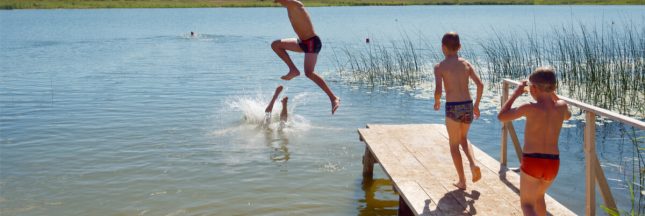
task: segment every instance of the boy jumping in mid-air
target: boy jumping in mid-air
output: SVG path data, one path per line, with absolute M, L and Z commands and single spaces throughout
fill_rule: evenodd
M 565 102 L 559 99 L 555 93 L 556 85 L 556 77 L 554 69 L 542 67 L 536 69 L 529 77 L 529 81 L 523 81 L 504 105 L 497 116 L 500 121 L 505 122 L 525 116 L 526 120 L 523 153 L 521 161 L 520 192 L 521 207 L 524 215 L 546 215 L 546 207 L 544 196 L 547 190 L 556 176 L 559 168 L 559 161 L 558 138 L 564 120 L 569 119 L 571 115 Z M 530 94 L 536 102 L 523 104 L 516 108 L 510 108 L 517 97 L 523 94 L 528 85 Z
M 295 32 L 299 38 L 292 38 L 277 40 L 272 42 L 271 46 L 275 53 L 286 63 L 289 68 L 289 72 L 280 78 L 284 80 L 290 80 L 301 74 L 294 64 L 286 51 L 305 52 L 304 65 L 305 75 L 320 87 L 328 96 L 331 102 L 332 110 L 333 115 L 340 105 L 340 98 L 335 95 L 320 76 L 314 72 L 318 54 L 322 46 L 320 38 L 316 35 L 309 15 L 300 1 L 294 0 L 274 0 L 278 3 L 287 8 L 289 18 Z
M 442 87 L 445 86 L 446 94 L 446 103 L 445 107 L 446 119 L 446 125 L 449 137 L 450 149 L 453 162 L 458 174 L 459 181 L 453 185 L 462 190 L 466 190 L 466 182 L 463 165 L 459 148 L 460 145 L 466 154 L 472 174 L 472 181 L 475 182 L 481 178 L 481 173 L 480 169 L 475 162 L 472 150 L 467 141 L 467 135 L 470 125 L 474 118 L 478 118 L 480 114 L 479 107 L 483 92 L 483 83 L 475 72 L 472 65 L 464 59 L 458 57 L 458 52 L 461 47 L 459 37 L 456 32 L 447 32 L 442 39 L 442 50 L 446 58 L 434 67 L 434 71 L 436 83 L 434 110 L 439 110 L 442 91 Z M 469 78 L 473 80 L 477 87 L 477 95 L 474 106 L 470 94 L 468 87 L 469 83 Z

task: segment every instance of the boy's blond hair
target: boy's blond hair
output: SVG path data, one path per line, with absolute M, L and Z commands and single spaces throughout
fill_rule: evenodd
M 447 46 L 445 47 L 451 51 L 455 51 L 459 49 L 460 47 L 460 42 L 459 35 L 455 32 L 446 32 L 442 38 L 442 45 Z
M 539 67 L 529 76 L 529 80 L 531 84 L 536 86 L 539 90 L 548 93 L 554 92 L 557 87 L 557 80 L 554 69 L 549 67 Z

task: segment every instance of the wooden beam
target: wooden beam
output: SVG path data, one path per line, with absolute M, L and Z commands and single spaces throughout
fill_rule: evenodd
M 597 182 L 602 196 L 606 207 L 610 209 L 616 210 L 617 213 L 619 211 L 618 210 L 614 199 L 610 189 L 607 182 L 604 172 L 601 167 L 599 161 L 597 157 L 597 154 L 594 153 L 594 171 L 596 176 L 596 180 Z
M 573 106 L 579 107 L 579 108 L 588 112 L 592 112 L 598 115 L 612 119 L 623 123 L 628 124 L 641 130 L 645 130 L 645 122 L 629 117 L 622 115 L 618 113 L 595 106 L 578 101 L 564 96 L 558 95 L 559 98 L 564 101 Z M 516 81 L 508 79 L 504 79 L 504 83 L 514 84 L 515 85 L 519 85 L 520 83 Z
M 502 123 L 502 132 L 501 147 L 501 151 L 500 162 L 502 166 L 507 166 L 507 145 L 508 131 L 507 127 L 505 123 Z M 509 87 L 508 83 L 504 82 L 503 85 L 503 90 L 501 98 L 501 106 L 503 107 L 505 103 L 508 99 L 508 94 L 509 92 L 508 87 Z
M 366 143 L 363 159 L 363 175 L 364 179 L 372 179 L 373 177 L 374 158 L 370 150 L 368 145 Z
M 586 114 L 586 122 L 584 132 L 584 146 L 585 158 L 586 180 L 586 199 L 585 214 L 591 216 L 596 216 L 596 211 L 595 186 L 595 180 L 596 178 L 594 165 L 596 164 L 594 155 L 595 153 L 595 113 L 587 111 Z
M 506 123 L 508 127 L 509 133 L 511 137 L 515 150 L 518 160 L 519 161 L 521 162 L 522 153 L 522 149 L 520 145 L 519 140 L 513 125 L 511 121 L 510 121 Z

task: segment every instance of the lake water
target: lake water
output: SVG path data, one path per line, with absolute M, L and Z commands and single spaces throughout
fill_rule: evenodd
M 309 9 L 317 31 L 324 43 L 317 67 L 334 92 L 342 98 L 342 107 L 332 117 L 328 99 L 319 88 L 303 76 L 287 82 L 278 79 L 288 70 L 269 47 L 272 40 L 294 36 L 284 8 L 37 10 L 0 11 L 0 187 L 0 215 L 391 215 L 396 213 L 397 199 L 380 168 L 376 168 L 376 182 L 365 187 L 361 183 L 363 146 L 355 130 L 369 123 L 444 123 L 443 113 L 432 110 L 431 89 L 403 90 L 396 89 L 382 90 L 347 85 L 335 72 L 333 47 L 362 46 L 366 37 L 377 43 L 399 38 L 403 32 L 425 35 L 429 43 L 439 43 L 441 34 L 451 30 L 459 32 L 465 46 L 474 46 L 479 41 L 493 37 L 494 31 L 548 31 L 555 26 L 584 24 L 601 26 L 610 23 L 643 25 L 645 6 L 411 6 L 407 7 L 329 7 Z M 575 119 L 563 130 L 560 146 L 563 163 L 560 173 L 549 193 L 578 214 L 584 213 L 584 158 L 581 138 L 583 123 Z M 629 191 L 624 180 L 630 178 L 634 147 L 621 133 L 621 126 L 611 124 L 599 132 L 598 152 L 616 198 L 622 209 L 630 210 Z M 488 92 L 482 105 L 482 118 L 473 124 L 469 139 L 490 155 L 499 159 L 500 123 L 495 119 L 500 96 Z M 277 130 L 275 123 L 266 128 L 261 127 L 264 108 L 278 83 L 286 86 L 283 95 L 289 96 L 290 121 L 284 130 Z M 302 66 L 302 54 L 292 54 L 295 62 Z M 521 120 L 515 124 L 522 137 L 523 124 Z M 509 153 L 510 165 L 517 166 L 517 160 Z M 195 38 L 189 36 L 190 31 L 198 32 Z M 282 108 L 277 104 L 275 114 Z

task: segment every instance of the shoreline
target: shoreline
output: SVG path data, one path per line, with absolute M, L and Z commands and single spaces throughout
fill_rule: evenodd
M 52 0 L 33 0 L 29 1 L 13 0 L 0 0 L 0 10 L 27 9 L 110 9 L 163 8 L 240 8 L 263 7 L 281 7 L 271 0 L 249 0 L 215 1 L 204 0 L 184 1 L 180 2 L 169 0 L 140 0 L 108 1 L 91 1 L 69 0 L 58 1 Z M 356 6 L 404 6 L 441 5 L 600 5 L 645 5 L 645 0 L 611 0 L 607 1 L 595 0 L 370 0 L 366 1 L 356 0 L 339 1 L 333 0 L 318 0 L 308 1 L 304 1 L 307 7 L 333 7 Z

